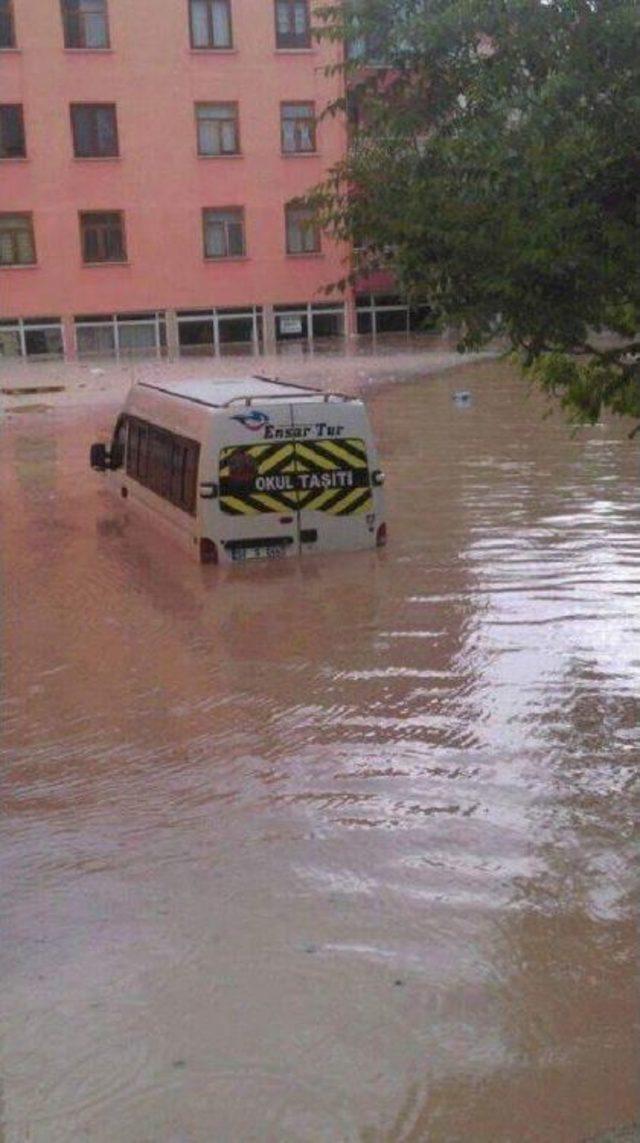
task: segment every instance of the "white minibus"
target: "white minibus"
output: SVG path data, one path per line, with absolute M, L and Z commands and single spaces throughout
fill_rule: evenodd
M 91 467 L 105 473 L 109 484 L 128 506 L 162 521 L 205 563 L 227 563 L 259 558 L 274 559 L 310 552 L 344 551 L 382 546 L 387 540 L 381 484 L 384 480 L 364 404 L 360 399 L 260 377 L 216 381 L 200 379 L 166 383 L 138 382 L 131 388 L 109 444 L 93 444 L 90 455 Z

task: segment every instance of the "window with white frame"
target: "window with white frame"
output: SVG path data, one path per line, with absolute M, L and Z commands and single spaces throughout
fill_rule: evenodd
M 356 299 L 357 333 L 362 334 L 372 334 L 410 332 L 434 333 L 436 326 L 436 320 L 433 310 L 425 303 L 408 303 L 406 299 L 394 294 L 357 294 Z
M 62 0 L 62 11 L 64 34 L 64 44 L 66 48 L 99 49 L 109 48 L 110 44 L 107 4 L 106 0 Z
M 180 355 L 197 356 L 220 356 L 224 354 L 259 354 L 263 336 L 261 307 L 253 306 L 246 309 L 224 308 L 202 311 L 180 311 L 177 316 Z
M 211 208 L 203 210 L 204 258 L 218 259 L 244 256 L 246 251 L 245 238 L 244 209 L 240 207 L 229 207 L 225 208 Z
M 130 313 L 110 315 L 93 315 L 75 316 L 75 328 L 78 354 L 81 358 L 95 356 L 133 357 L 154 355 L 160 357 L 167 353 L 166 325 L 165 314 L 161 311 L 157 312 Z
M 108 212 L 80 212 L 81 245 L 83 261 L 88 264 L 123 262 L 127 260 L 124 220 L 123 212 L 118 211 Z
M 36 263 L 36 256 L 32 214 L 28 213 L 8 213 L 2 212 L 0 216 L 0 266 L 23 265 L 31 265 Z
M 119 151 L 116 110 L 116 104 L 71 104 L 70 108 L 74 153 L 76 158 L 95 158 L 118 157 Z
M 276 341 L 284 346 L 288 342 L 299 342 L 305 340 L 310 344 L 317 339 L 344 337 L 346 326 L 345 306 L 343 302 L 317 303 L 288 304 L 276 305 L 274 309 L 276 328 Z
M 311 102 L 281 103 L 281 146 L 283 154 L 312 153 L 316 151 L 316 133 L 315 104 Z
M 60 317 L 41 317 L 29 319 L 18 319 L 4 322 L 0 319 L 0 357 L 22 357 L 59 358 L 63 356 L 63 337 Z
M 232 47 L 231 7 L 230 0 L 189 0 L 191 45 L 195 49 L 228 49 Z
M 208 157 L 240 154 L 239 137 L 238 103 L 197 103 L 196 108 L 198 155 Z
M 309 9 L 308 0 L 275 0 L 276 42 L 277 49 L 308 49 L 311 45 L 311 35 Z
M 317 253 L 321 250 L 320 231 L 312 209 L 294 203 L 285 205 L 286 250 L 288 254 L 304 254 Z

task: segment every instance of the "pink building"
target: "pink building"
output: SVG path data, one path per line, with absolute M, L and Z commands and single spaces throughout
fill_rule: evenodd
M 321 289 L 345 275 L 344 254 L 318 232 L 297 201 L 343 153 L 346 140 L 344 119 L 318 117 L 340 90 L 340 76 L 327 77 L 325 65 L 337 62 L 341 48 L 313 41 L 307 0 L 0 0 L 0 355 L 79 354 L 126 352 L 210 353 L 238 349 L 256 352 L 283 340 L 344 334 L 355 329 L 352 303 L 336 295 L 330 301 Z

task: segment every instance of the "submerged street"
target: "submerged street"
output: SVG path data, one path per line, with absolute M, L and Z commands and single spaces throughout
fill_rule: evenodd
M 89 444 L 109 434 L 122 397 L 107 390 L 77 402 L 9 411 L 3 423 L 2 811 L 0 941 L 4 1067 L 0 1118 L 7 1143 L 243 1143 L 397 1143 L 582 1143 L 638 1120 L 635 824 L 640 753 L 640 530 L 638 442 L 616 421 L 575 434 L 505 362 L 485 360 L 427 377 L 379 368 L 370 384 L 355 368 L 351 381 L 367 402 L 385 470 L 389 543 L 385 550 L 230 568 L 200 567 L 149 527 L 121 519 L 88 461 Z M 300 367 L 299 380 L 340 389 L 344 382 L 317 358 Z

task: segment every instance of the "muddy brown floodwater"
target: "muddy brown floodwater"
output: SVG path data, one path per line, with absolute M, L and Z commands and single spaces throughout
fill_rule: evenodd
M 2 1119 L 6 1143 L 234 1143 L 583 1141 L 632 1127 L 638 1116 L 634 826 L 640 753 L 640 567 L 639 454 L 624 425 L 608 424 L 572 437 L 560 416 L 542 420 L 543 405 L 504 364 L 483 362 L 458 372 L 370 387 L 367 397 L 386 468 L 390 543 L 386 551 L 221 571 L 197 566 L 151 531 L 121 525 L 87 461 L 88 445 L 110 425 L 117 400 L 11 416 L 2 428 L 3 543 L 2 994 L 4 1039 Z M 461 386 L 472 391 L 470 404 L 452 399 Z

